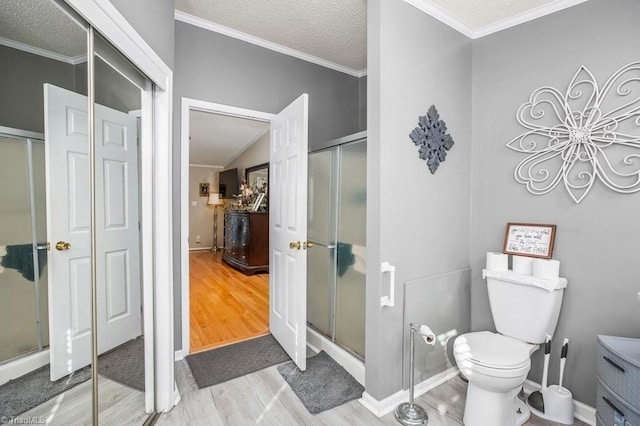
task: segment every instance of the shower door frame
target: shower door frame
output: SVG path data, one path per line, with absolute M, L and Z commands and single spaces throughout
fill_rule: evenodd
M 2 126 L 0 126 L 0 136 L 10 137 L 20 140 L 24 140 L 27 154 L 27 177 L 29 192 L 29 203 L 32 251 L 34 274 L 34 288 L 36 324 L 38 348 L 26 353 L 15 356 L 6 360 L 0 360 L 0 364 L 12 362 L 17 359 L 43 352 L 44 348 L 43 341 L 43 334 L 40 307 L 40 282 L 38 250 L 45 250 L 49 247 L 46 245 L 39 245 L 37 241 L 37 230 L 35 212 L 35 205 L 33 167 L 33 152 L 32 147 L 33 141 L 44 144 L 44 134 L 30 131 Z
M 367 130 L 329 141 L 314 148 L 309 150 L 308 154 L 311 154 L 336 149 L 335 158 L 335 167 L 338 175 L 335 184 L 335 192 L 332 196 L 332 199 L 335 195 L 335 204 L 331 212 L 331 220 L 335 227 L 332 233 L 332 237 L 335 244 L 327 244 L 309 239 L 314 245 L 322 246 L 333 251 L 333 262 L 332 275 L 330 283 L 331 302 L 332 306 L 330 315 L 331 335 L 326 334 L 307 320 L 307 327 L 314 332 L 329 340 L 334 344 L 352 356 L 360 362 L 364 363 L 365 358 L 343 344 L 339 343 L 336 339 L 337 289 L 338 280 L 337 271 L 337 261 L 339 221 L 340 177 L 339 175 L 342 159 L 340 147 L 363 142 L 367 140 Z

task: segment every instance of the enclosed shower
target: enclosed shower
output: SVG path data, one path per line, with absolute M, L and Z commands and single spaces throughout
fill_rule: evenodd
M 331 142 L 322 149 L 310 153 L 308 164 L 309 187 L 308 218 L 308 240 L 314 244 L 308 252 L 307 317 L 308 325 L 331 341 L 362 360 L 365 356 L 365 320 L 366 236 L 366 131 Z
M 47 279 L 46 264 L 47 260 L 46 227 L 45 157 L 43 135 L 36 133 L 0 127 L 0 201 L 0 282 L 0 358 L 0 363 L 46 348 L 49 344 L 48 338 Z

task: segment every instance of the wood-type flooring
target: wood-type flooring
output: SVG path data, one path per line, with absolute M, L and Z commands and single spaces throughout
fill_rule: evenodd
M 192 251 L 189 256 L 190 274 L 190 354 L 238 342 L 269 333 L 269 281 L 268 274 L 258 274 L 248 276 L 223 262 L 221 252 L 199 251 Z
M 310 414 L 274 366 L 208 388 L 198 389 L 185 360 L 176 363 L 176 377 L 182 400 L 170 412 L 162 414 L 156 426 L 193 425 L 237 426 L 242 425 L 296 426 L 400 426 L 392 412 L 380 418 L 369 412 L 357 399 L 316 415 Z M 463 426 L 462 422 L 467 386 L 458 376 L 416 398 L 416 402 L 427 411 L 429 418 L 429 426 Z M 540 419 L 533 416 L 524 426 L 561 426 L 560 424 Z M 583 422 L 576 420 L 573 426 L 587 426 Z

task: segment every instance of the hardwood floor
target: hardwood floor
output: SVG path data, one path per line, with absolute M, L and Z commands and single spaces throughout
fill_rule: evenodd
M 247 276 L 223 262 L 221 252 L 199 251 L 192 251 L 189 256 L 190 274 L 190 352 L 193 353 L 237 342 L 269 333 L 269 283 L 268 274 L 259 274 Z

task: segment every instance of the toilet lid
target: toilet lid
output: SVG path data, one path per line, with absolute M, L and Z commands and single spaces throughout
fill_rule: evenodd
M 454 343 L 454 351 L 458 356 L 471 361 L 476 364 L 497 369 L 515 369 L 524 367 L 530 363 L 530 353 L 531 345 L 509 337 L 498 334 L 484 331 L 486 332 L 481 332 L 469 333 L 459 336 Z

